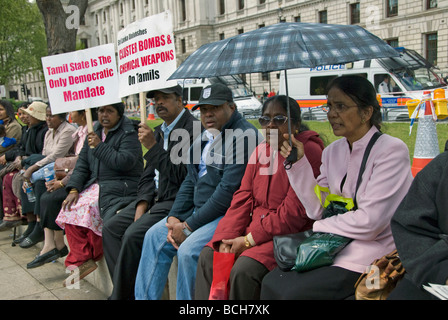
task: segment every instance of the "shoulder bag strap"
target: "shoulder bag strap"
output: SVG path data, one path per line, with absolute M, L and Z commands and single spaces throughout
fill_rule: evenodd
M 382 133 L 378 131 L 373 135 L 366 148 L 363 158 L 360 168 L 360 171 L 358 177 L 356 188 L 355 195 L 353 199 L 355 204 L 355 208 L 353 209 L 356 210 L 357 209 L 357 205 L 356 198 L 358 189 L 362 181 L 362 176 L 365 169 L 366 163 L 369 156 L 371 150 L 376 141 L 382 134 Z

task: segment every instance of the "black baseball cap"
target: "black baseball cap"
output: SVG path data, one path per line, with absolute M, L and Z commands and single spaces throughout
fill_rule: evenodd
M 211 105 L 218 106 L 224 104 L 225 102 L 229 102 L 233 101 L 233 97 L 232 92 L 226 85 L 219 83 L 215 83 L 204 88 L 201 93 L 198 104 L 197 104 L 191 109 L 194 111 L 202 105 Z
M 176 86 L 165 88 L 153 90 L 148 92 L 147 94 L 147 98 L 154 98 L 155 93 L 159 91 L 160 92 L 169 94 L 170 93 L 174 93 L 181 97 L 182 97 L 182 88 L 180 85 L 176 85 Z

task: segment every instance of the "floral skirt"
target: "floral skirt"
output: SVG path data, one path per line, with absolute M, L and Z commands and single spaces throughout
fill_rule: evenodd
M 102 236 L 102 229 L 103 225 L 100 213 L 98 199 L 99 201 L 99 185 L 95 183 L 90 186 L 79 194 L 79 198 L 76 205 L 72 205 L 70 211 L 61 209 L 55 221 L 63 230 L 65 228 L 65 224 L 69 224 L 84 227 L 90 229 L 97 235 Z

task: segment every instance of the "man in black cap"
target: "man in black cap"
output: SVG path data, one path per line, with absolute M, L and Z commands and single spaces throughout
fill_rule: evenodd
M 187 166 L 188 173 L 177 195 L 168 217 L 160 221 L 148 230 L 145 236 L 135 287 L 135 298 L 156 300 L 161 298 L 173 257 L 178 256 L 178 269 L 176 289 L 176 299 L 187 300 L 193 299 L 197 264 L 199 253 L 212 237 L 218 223 L 229 207 L 234 193 L 239 187 L 250 156 L 261 138 L 256 128 L 242 117 L 236 110 L 231 90 L 224 85 L 218 83 L 206 87 L 202 90 L 199 102 L 193 109 L 200 108 L 202 124 L 206 129 L 200 138 L 196 139 L 190 149 L 190 161 Z
M 188 143 L 184 139 L 178 142 L 169 140 L 171 132 L 177 129 L 182 129 L 189 134 L 188 142 L 190 147 L 193 140 L 193 122 L 197 121 L 183 105 L 182 94 L 182 88 L 177 84 L 176 86 L 148 92 L 147 97 L 154 99 L 155 109 L 158 115 L 164 122 L 153 130 L 144 123 L 139 124 L 139 140 L 148 151 L 144 156 L 146 160 L 146 167 L 139 183 L 137 199 L 106 222 L 103 227 L 103 242 L 104 254 L 114 287 L 110 299 L 117 300 L 125 300 L 134 299 L 134 284 L 141 252 L 144 236 L 147 230 L 154 224 L 167 216 L 182 182 L 187 174 L 186 166 L 178 161 L 172 162 L 171 151 L 177 144 Z

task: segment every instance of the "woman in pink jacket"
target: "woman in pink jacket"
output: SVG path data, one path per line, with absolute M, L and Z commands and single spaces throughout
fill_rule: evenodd
M 391 217 L 409 189 L 412 179 L 408 149 L 404 142 L 383 133 L 373 146 L 356 196 L 357 210 L 322 219 L 323 206 L 314 192 L 314 186 L 329 187 L 330 193 L 349 198 L 354 198 L 360 165 L 367 145 L 374 133 L 380 130 L 381 118 L 380 107 L 376 99 L 375 89 L 367 79 L 357 76 L 344 76 L 335 79 L 328 85 L 327 94 L 329 111 L 327 117 L 335 135 L 343 137 L 329 145 L 322 154 L 322 163 L 319 176 L 315 179 L 307 156 L 303 151 L 303 145 L 293 138 L 293 144 L 298 150 L 298 159 L 287 172 L 290 183 L 301 200 L 309 217 L 315 220 L 312 231 L 319 232 L 332 233 L 353 239 L 335 258 L 333 265 L 319 268 L 301 273 L 295 271 L 283 272 L 277 268 L 263 279 L 261 299 L 346 299 L 354 295 L 354 285 L 359 277 L 373 261 L 392 251 L 395 247 L 390 226 Z M 291 147 L 284 143 L 281 153 L 286 158 L 290 152 Z
M 208 246 L 203 249 L 199 258 L 195 292 L 195 299 L 208 299 L 212 282 L 213 272 L 214 252 L 234 253 L 237 259 L 232 268 L 230 275 L 230 286 L 229 299 L 259 299 L 262 277 L 276 266 L 273 251 L 273 236 L 297 232 L 310 229 L 313 221 L 306 216 L 305 210 L 290 184 L 284 166 L 285 159 L 278 153 L 284 139 L 283 134 L 288 132 L 286 104 L 287 96 L 273 96 L 264 103 L 259 121 L 266 133 L 266 140 L 255 149 L 249 161 L 239 189 L 234 195 L 231 205 L 226 214 L 219 223 L 213 237 Z M 310 160 L 313 177 L 317 177 L 319 173 L 323 143 L 316 132 L 310 130 L 301 124 L 300 107 L 294 99 L 289 98 L 291 107 L 291 126 L 297 140 L 303 143 L 305 152 Z

